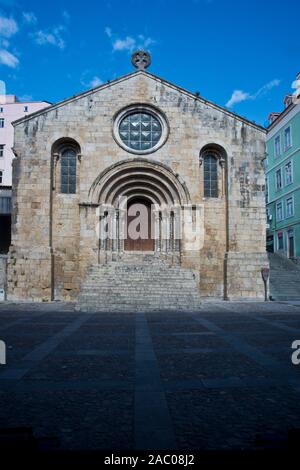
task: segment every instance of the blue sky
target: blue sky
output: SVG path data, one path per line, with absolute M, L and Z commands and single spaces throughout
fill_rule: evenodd
M 149 71 L 203 96 L 263 125 L 269 112 L 281 110 L 284 95 L 293 91 L 291 85 L 300 69 L 299 1 L 243 0 L 239 1 L 229 0 L 102 0 L 96 1 L 84 0 L 43 1 L 31 0 L 0 0 L 0 79 L 6 83 L 7 93 L 17 94 L 20 98 L 56 102 L 96 85 L 132 71 L 129 54 L 137 47 L 144 47 L 152 53 L 152 64 Z

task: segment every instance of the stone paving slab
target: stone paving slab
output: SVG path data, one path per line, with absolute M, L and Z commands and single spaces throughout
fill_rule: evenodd
M 188 379 L 195 378 L 199 379 L 208 378 L 225 378 L 234 376 L 242 378 L 247 377 L 259 378 L 264 377 L 272 377 L 272 372 L 258 365 L 252 360 L 243 354 L 237 354 L 231 350 L 230 352 L 226 351 L 209 353 L 195 353 L 192 355 L 186 355 L 184 351 L 180 356 L 178 354 L 174 355 L 159 355 L 159 363 L 162 377 L 166 380 L 173 379 Z
M 0 427 L 17 426 L 33 427 L 36 436 L 51 437 L 56 435 L 61 439 L 61 448 L 84 449 L 104 449 L 108 448 L 129 449 L 133 447 L 133 408 L 134 398 L 133 392 L 106 390 L 108 391 L 89 390 L 69 390 L 51 391 L 43 390 L 42 395 L 39 390 L 35 391 L 0 392 L 1 405 L 0 422 Z
M 86 381 L 90 378 L 94 378 L 99 380 L 104 379 L 117 380 L 126 379 L 127 381 L 134 378 L 134 365 L 133 356 L 123 356 L 121 361 L 119 356 L 110 355 L 105 357 L 97 356 L 90 356 L 78 357 L 78 355 L 67 356 L 63 357 L 52 354 L 49 358 L 46 358 L 31 370 L 24 376 L 24 380 L 47 380 L 60 381 L 74 379 Z
M 129 350 L 135 348 L 135 337 L 131 335 L 129 336 L 116 334 L 112 336 L 107 336 L 102 334 L 96 335 L 91 336 L 87 334 L 83 334 L 79 333 L 74 334 L 63 342 L 56 349 L 66 351 L 66 350 L 89 349 L 109 350 L 113 352 L 115 348 L 120 349 Z
M 7 347 L 7 365 L 0 367 L 0 427 L 32 426 L 37 437 L 58 436 L 63 449 L 151 449 L 252 448 L 257 434 L 286 434 L 291 427 L 300 427 L 300 367 L 291 363 L 291 342 L 300 338 L 300 306 L 273 302 L 265 303 L 209 302 L 202 304 L 200 312 L 104 313 L 85 314 L 76 312 L 73 304 L 0 304 L 0 339 L 5 340 Z
M 153 344 L 156 350 L 167 348 L 173 348 L 177 350 L 183 350 L 187 348 L 212 348 L 217 349 L 226 347 L 228 345 L 225 341 L 213 334 L 201 335 L 193 334 L 191 335 L 153 335 L 152 338 Z
M 48 335 L 50 336 L 60 331 L 68 322 L 64 322 L 63 324 L 56 324 L 50 323 L 44 324 L 36 322 L 32 323 L 27 322 L 25 323 L 16 325 L 21 328 L 22 328 L 22 334 L 25 335 Z M 11 326 L 8 328 L 6 328 L 5 333 L 9 335 L 10 333 L 13 334 L 16 330 L 16 326 Z
M 250 448 L 254 446 L 255 435 L 276 434 L 284 434 L 289 427 L 299 427 L 299 412 L 298 395 L 292 391 L 286 392 L 286 388 L 268 387 L 260 387 L 259 389 L 235 388 L 227 388 L 215 390 L 199 390 L 168 392 L 167 397 L 173 420 L 179 448 L 217 448 L 221 449 L 232 448 Z
M 208 332 L 207 328 L 203 327 L 195 322 L 194 324 L 192 319 L 189 323 L 185 322 L 175 321 L 172 323 L 165 324 L 161 323 L 156 323 L 149 326 L 150 330 L 152 334 L 176 334 L 180 333 L 184 334 L 191 333 Z
M 268 328 L 264 328 L 263 325 L 260 330 L 255 332 L 248 332 L 238 333 L 237 335 L 242 338 L 250 345 L 261 347 L 266 347 L 270 346 L 279 345 L 282 347 L 289 347 L 292 343 L 294 339 L 300 338 L 300 333 L 294 333 L 279 331 L 278 330 L 274 333 L 268 331 Z M 272 332 L 274 330 L 271 328 Z

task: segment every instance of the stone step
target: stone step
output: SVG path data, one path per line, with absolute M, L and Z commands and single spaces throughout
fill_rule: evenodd
M 288 259 L 283 255 L 275 253 L 269 254 L 270 270 L 270 293 L 271 297 L 275 300 L 300 300 L 300 267 L 292 261 Z
M 104 265 L 95 265 L 90 268 L 81 289 L 79 298 L 78 309 L 85 311 L 147 311 L 172 310 L 187 311 L 199 309 L 201 304 L 198 288 L 197 277 L 191 269 L 183 268 L 178 265 L 174 266 L 149 254 L 145 255 L 139 254 L 130 259 L 130 255 L 126 255 L 126 260 L 114 262 Z

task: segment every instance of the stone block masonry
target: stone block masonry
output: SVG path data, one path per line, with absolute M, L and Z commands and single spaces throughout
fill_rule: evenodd
M 201 296 L 236 299 L 244 298 L 263 299 L 264 292 L 259 270 L 267 264 L 265 252 L 265 227 L 264 172 L 261 164 L 265 151 L 265 131 L 260 127 L 193 94 L 144 71 L 137 71 L 20 120 L 15 125 L 15 157 L 13 171 L 13 203 L 12 244 L 9 255 L 7 284 L 9 300 L 27 299 L 35 301 L 60 300 L 77 301 L 91 266 L 121 259 L 124 251 L 121 240 L 115 240 L 101 245 L 96 230 L 99 206 L 108 203 L 114 205 L 118 194 L 132 194 L 167 202 L 171 199 L 179 204 L 200 205 L 203 209 L 200 223 L 204 236 L 203 244 L 190 252 L 185 238 L 176 244 L 155 240 L 155 254 L 165 259 L 173 260 L 197 273 L 197 287 Z M 117 115 L 128 110 L 145 109 L 160 119 L 164 141 L 154 151 L 143 154 L 135 153 L 120 144 L 115 127 Z M 76 194 L 62 193 L 62 154 L 67 147 L 76 153 Z M 210 184 L 217 186 L 217 193 L 211 197 L 207 196 L 204 183 L 207 174 L 206 157 L 212 153 L 217 160 L 216 178 Z

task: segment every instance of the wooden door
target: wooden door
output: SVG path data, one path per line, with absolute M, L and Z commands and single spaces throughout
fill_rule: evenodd
M 290 232 L 288 238 L 289 244 L 288 242 L 289 254 L 289 258 L 294 258 L 294 237 L 293 232 L 291 234 Z
M 154 251 L 154 239 L 151 238 L 151 225 L 152 221 L 151 212 L 151 204 L 147 200 L 141 199 L 134 199 L 128 204 L 127 211 L 127 224 L 126 231 L 127 237 L 124 241 L 124 249 L 127 251 Z

